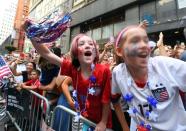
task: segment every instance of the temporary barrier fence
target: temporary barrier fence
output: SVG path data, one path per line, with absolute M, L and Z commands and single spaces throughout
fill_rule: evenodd
M 86 123 L 87 126 L 88 124 L 88 127 L 94 127 L 95 129 L 96 125 L 96 124 L 91 121 L 80 115 L 79 120 L 76 124 L 72 124 L 74 123 L 74 119 L 77 114 L 78 113 L 64 106 L 60 105 L 59 105 L 55 107 L 54 110 L 52 117 L 51 124 L 50 126 L 54 129 L 55 127 L 55 131 L 68 131 L 64 128 L 66 124 L 68 126 L 66 127 L 68 130 L 69 131 L 69 130 L 74 131 L 72 130 L 78 131 L 82 130 L 82 125 Z M 69 117 L 70 115 L 70 121 L 69 118 L 66 117 L 68 116 L 63 116 L 64 115 L 60 116 L 60 120 L 57 121 L 55 120 L 58 114 L 57 115 L 57 111 L 61 111 L 61 114 L 68 113 Z M 75 129 L 72 129 L 74 125 L 76 126 Z M 64 118 L 65 117 L 65 119 L 66 120 L 61 120 L 64 119 Z M 57 130 L 56 128 L 57 126 Z
M 48 100 L 46 98 L 39 94 L 31 90 L 25 90 L 20 92 L 13 88 L 9 88 L 8 90 L 7 103 L 7 110 L 6 112 L 7 114 L 10 118 L 12 122 L 18 130 L 19 131 L 41 131 L 43 122 L 47 125 L 50 123 L 49 120 L 49 113 L 50 109 Z

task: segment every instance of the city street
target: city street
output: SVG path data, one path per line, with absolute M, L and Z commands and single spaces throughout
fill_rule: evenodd
M 186 131 L 186 0 L 0 0 L 0 131 Z

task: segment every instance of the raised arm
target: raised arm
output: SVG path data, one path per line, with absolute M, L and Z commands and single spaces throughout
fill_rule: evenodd
M 160 54 L 162 56 L 168 56 L 168 54 L 166 52 L 165 47 L 163 41 L 163 34 L 164 33 L 160 32 L 159 37 L 159 39 L 157 43 L 157 47 L 159 48 Z
M 54 64 L 60 67 L 61 65 L 61 61 L 62 63 L 63 58 L 61 58 L 56 55 L 49 50 L 46 46 L 47 45 L 42 44 L 38 44 L 34 41 L 32 39 L 32 43 L 35 48 L 40 55 L 49 61 L 53 64 Z
M 104 50 L 103 51 L 99 56 L 99 63 L 101 63 L 102 62 L 105 55 L 108 50 L 113 47 L 113 44 L 109 42 L 104 45 Z
M 18 76 L 22 75 L 22 72 L 17 72 L 17 64 L 19 60 L 14 61 L 16 62 L 12 62 L 10 68 L 14 76 Z

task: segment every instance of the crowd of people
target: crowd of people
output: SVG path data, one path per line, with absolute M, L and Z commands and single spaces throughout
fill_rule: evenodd
M 31 39 L 33 45 L 37 52 L 32 54 L 26 53 L 18 58 L 14 56 L 5 57 L 19 85 L 18 90 L 24 89 L 33 90 L 44 96 L 48 99 L 53 110 L 56 105 L 62 105 L 71 109 L 82 115 L 96 124 L 95 131 L 103 131 L 107 130 L 122 131 L 151 131 L 149 130 L 158 131 L 186 131 L 186 113 L 184 108 L 186 104 L 185 94 L 186 90 L 186 73 L 183 71 L 186 70 L 186 52 L 184 43 L 172 47 L 163 43 L 163 34 L 160 33 L 158 42 L 149 41 L 146 31 L 146 25 L 143 23 L 139 25 L 128 26 L 120 31 L 114 41 L 110 41 L 104 45 L 104 49 L 100 53 L 99 45 L 90 37 L 85 34 L 79 34 L 73 38 L 70 50 L 66 55 L 62 55 L 60 48 L 53 46 L 49 47 L 44 44 L 39 44 Z M 66 117 L 69 115 L 62 112 L 57 112 L 54 129 L 58 129 L 60 117 Z M 68 126 L 65 125 L 66 118 L 63 123 L 60 131 L 67 131 Z M 83 122 L 82 130 L 86 131 L 91 128 Z M 78 119 L 78 114 L 74 121 Z

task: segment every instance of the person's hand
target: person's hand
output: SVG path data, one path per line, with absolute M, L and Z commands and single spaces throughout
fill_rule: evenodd
M 163 34 L 164 33 L 160 32 L 159 37 L 159 39 L 157 43 L 157 47 L 163 46 Z
M 21 83 L 19 87 L 23 89 L 24 87 L 24 83 Z
M 23 63 L 23 60 L 19 59 L 21 58 L 16 58 L 18 59 L 14 62 L 17 64 Z
M 21 91 L 22 88 L 18 87 L 15 88 L 19 91 Z
M 139 27 L 146 29 L 149 24 L 147 20 L 143 20 L 139 25 Z
M 19 83 L 16 88 L 19 92 L 22 88 L 21 89 L 21 84 Z
M 164 33 L 160 32 L 159 37 L 159 39 L 163 39 L 163 34 Z
M 71 109 L 74 110 L 75 110 L 74 101 L 72 100 L 69 102 L 68 102 Z
M 105 131 L 106 129 L 106 124 L 105 123 L 101 121 L 102 122 L 99 122 L 96 126 L 95 131 Z
M 107 42 L 104 46 L 104 50 L 107 51 L 113 47 L 113 43 L 108 42 L 108 44 Z
M 22 28 L 25 32 L 26 30 L 31 23 L 31 19 L 30 21 L 28 18 L 26 18 L 23 25 L 22 24 Z

